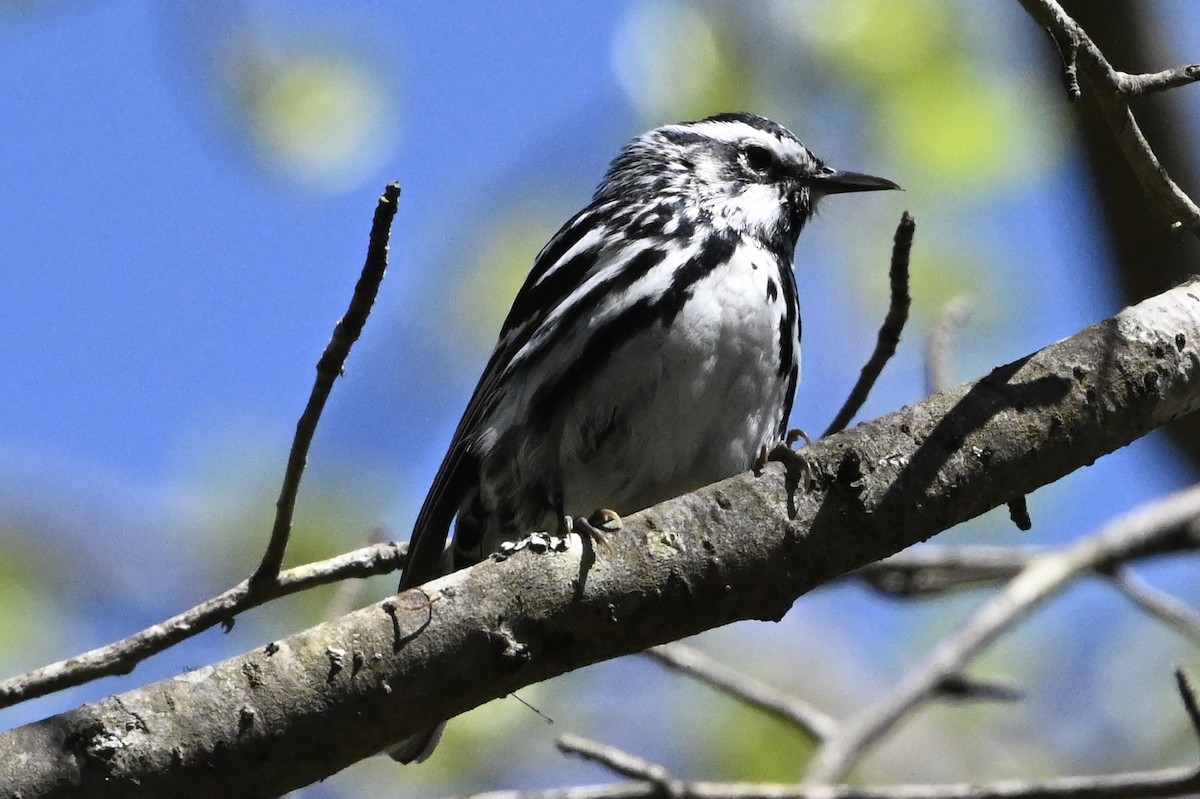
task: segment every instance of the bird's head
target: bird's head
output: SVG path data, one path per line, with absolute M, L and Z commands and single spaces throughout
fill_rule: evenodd
M 900 188 L 892 181 L 869 175 L 838 170 L 825 165 L 786 128 L 768 119 L 748 113 L 727 113 L 696 121 L 668 125 L 651 130 L 629 143 L 615 160 L 596 194 L 596 201 L 645 206 L 668 202 L 695 221 L 732 229 L 770 241 L 787 240 L 793 247 L 803 225 L 811 216 L 818 199 L 828 194 L 895 189 Z

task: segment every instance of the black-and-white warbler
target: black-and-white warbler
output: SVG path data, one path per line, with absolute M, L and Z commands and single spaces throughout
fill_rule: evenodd
M 568 221 L 539 254 L 504 323 L 498 341 L 419 514 L 410 543 L 410 559 L 399 588 L 406 589 L 475 562 L 533 530 L 563 529 L 566 516 L 608 507 L 625 515 L 751 468 L 763 447 L 772 447 L 785 433 L 799 378 L 801 322 L 792 261 L 798 236 L 823 195 L 898 188 L 891 180 L 829 168 L 784 127 L 756 115 L 736 113 L 657 128 L 631 141 L 615 160 L 588 206 Z M 440 729 L 403 742 L 389 753 L 402 762 L 424 759 L 436 743 Z M 457 515 L 452 548 L 445 550 L 450 526 Z

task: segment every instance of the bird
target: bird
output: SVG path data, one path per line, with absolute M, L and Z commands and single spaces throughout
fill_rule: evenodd
M 615 519 L 752 468 L 760 454 L 784 438 L 800 378 L 801 317 L 793 262 L 798 237 L 824 195 L 900 188 L 892 180 L 829 167 L 784 126 L 761 116 L 739 111 L 655 128 L 631 140 L 614 159 L 589 204 L 568 220 L 541 250 L 505 318 L 495 346 L 416 519 L 399 590 L 406 590 L 477 562 L 535 530 L 563 530 L 573 516 L 603 508 Z M 399 762 L 423 761 L 437 744 L 444 722 L 387 750 Z

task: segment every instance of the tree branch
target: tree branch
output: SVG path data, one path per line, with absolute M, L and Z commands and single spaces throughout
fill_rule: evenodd
M 1077 60 L 1092 90 L 1095 100 L 1126 160 L 1149 195 L 1174 223 L 1187 228 L 1200 238 L 1200 209 L 1170 177 L 1142 133 L 1130 109 L 1129 100 L 1142 94 L 1200 81 L 1200 64 L 1148 75 L 1130 75 L 1114 69 L 1097 46 L 1055 0 L 1018 0 L 1027 12 L 1048 31 L 1063 57 L 1066 68 L 1071 71 Z
M 733 697 L 744 704 L 763 711 L 793 726 L 812 740 L 821 740 L 833 734 L 837 723 L 835 719 L 803 701 L 795 698 L 683 644 L 671 643 L 648 649 L 645 654 L 665 666 L 702 682 Z
M 1140 579 L 1123 565 L 1111 571 L 1110 578 L 1112 583 L 1120 592 L 1146 613 L 1191 639 L 1195 644 L 1200 644 L 1200 614 L 1175 598 L 1156 589 Z
M 925 377 L 926 393 L 932 393 L 945 390 L 952 386 L 952 351 L 954 339 L 959 330 L 968 320 L 975 307 L 975 300 L 966 296 L 957 296 L 948 301 L 942 309 L 927 339 L 925 349 Z
M 614 747 L 591 740 L 577 735 L 567 734 L 559 737 L 556 743 L 557 749 L 566 754 L 573 754 L 599 764 L 618 775 L 627 777 L 631 779 L 648 781 L 658 785 L 661 791 L 669 795 L 677 793 L 672 788 L 674 781 L 667 769 L 661 765 L 647 761 L 640 757 Z
M 1107 570 L 1153 543 L 1174 538 L 1181 529 L 1191 528 L 1200 512 L 1200 485 L 1130 512 L 1064 551 L 1037 556 L 1000 592 L 991 598 L 952 635 L 943 640 L 925 662 L 914 669 L 884 698 L 862 709 L 840 727 L 837 734 L 826 740 L 813 760 L 806 780 L 812 785 L 842 781 L 859 758 L 927 700 L 935 696 L 946 679 L 954 677 L 1007 630 L 1083 574 Z
M 251 594 L 263 591 L 278 578 L 290 534 L 292 518 L 309 449 L 320 417 L 335 381 L 342 373 L 350 349 L 360 336 L 386 271 L 391 223 L 398 208 L 400 186 L 397 181 L 387 185 L 378 202 L 373 221 L 366 260 L 345 315 L 337 323 L 330 341 L 317 364 L 317 376 L 307 404 L 298 422 L 276 508 L 277 512 L 267 547 L 259 566 L 249 580 Z
M 911 303 L 909 269 L 911 249 L 915 230 L 915 220 L 908 212 L 904 212 L 895 232 L 893 250 L 889 272 L 890 288 L 890 298 L 889 309 L 878 333 L 876 346 L 871 356 L 860 372 L 860 376 L 847 399 L 823 435 L 828 436 L 843 430 L 860 410 L 887 362 L 894 355 L 899 343 L 902 330 L 907 321 Z
M 162 651 L 219 624 L 230 624 L 237 614 L 275 599 L 319 586 L 353 578 L 364 578 L 389 573 L 403 567 L 407 559 L 407 544 L 381 543 L 350 552 L 327 560 L 303 565 L 281 573 L 274 582 L 256 593 L 246 581 L 194 607 L 121 640 L 11 678 L 0 681 L 0 709 L 107 676 L 130 673 L 137 664 Z
M 990 783 L 918 784 L 861 787 L 841 786 L 804 786 L 795 784 L 694 782 L 679 782 L 676 795 L 693 799 L 1151 799 L 1155 797 L 1185 797 L 1200 789 L 1200 770 L 1192 767 L 1112 775 L 1067 777 L 1042 781 L 1028 780 L 1007 780 Z M 501 791 L 476 794 L 468 799 L 661 799 L 664 790 L 658 783 L 638 782 L 537 791 Z
M 833 579 L 1072 472 L 1200 405 L 1200 281 L 1191 281 L 970 383 L 812 445 L 806 452 L 818 479 L 811 490 L 795 498 L 796 516 L 788 518 L 782 467 L 769 465 L 761 478 L 738 476 L 631 516 L 601 558 L 585 558 L 577 540 L 566 552 L 532 553 L 528 547 L 503 560 L 491 560 L 232 659 L 0 734 L 0 784 L 24 797 L 276 795 L 321 779 L 421 729 L 524 686 L 602 660 L 636 652 L 740 619 L 779 619 L 800 595 Z

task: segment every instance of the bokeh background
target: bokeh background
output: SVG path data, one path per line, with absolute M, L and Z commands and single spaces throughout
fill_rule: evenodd
M 755 3 L 626 0 L 603 3 L 200 0 L 177 3 L 9 0 L 0 6 L 0 674 L 5 677 L 126 635 L 243 580 L 264 547 L 292 432 L 321 352 L 358 276 L 375 198 L 392 178 L 405 186 L 383 294 L 322 420 L 306 474 L 288 563 L 333 555 L 380 537 L 404 538 L 511 299 L 539 247 L 586 199 L 623 142 L 653 125 L 725 110 L 752 110 L 782 121 L 831 164 L 895 178 L 907 192 L 829 199 L 796 255 L 804 318 L 804 371 L 793 423 L 817 432 L 833 417 L 869 352 L 885 308 L 890 236 L 903 209 L 917 217 L 913 322 L 863 414 L 868 418 L 925 396 L 923 340 L 949 301 L 968 296 L 976 310 L 954 345 L 953 380 L 967 380 L 1107 316 L 1197 260 L 1195 240 L 1172 234 L 1144 200 L 1086 108 L 1068 105 L 1048 41 L 1013 0 L 765 0 Z M 1169 677 L 1173 662 L 1200 668 L 1197 652 L 1094 581 L 1081 584 L 1006 638 L 970 672 L 1024 689 L 1021 703 L 929 708 L 865 761 L 856 780 L 967 780 L 1148 768 L 1184 761 L 1193 747 Z M 809 750 L 798 736 L 642 659 L 628 657 L 520 693 L 554 724 L 510 698 L 460 718 L 430 764 L 404 770 L 378 757 L 296 794 L 306 797 L 419 796 L 609 780 L 606 773 L 556 754 L 553 737 L 569 730 L 617 744 L 692 778 L 796 779 Z M 896 605 L 850 583 L 803 598 L 781 624 L 740 624 L 699 637 L 693 644 L 836 714 L 878 697 L 985 597 L 977 593 L 919 605 Z M 1194 435 L 1160 432 L 1030 497 L 1034 530 L 1020 534 L 1000 511 L 941 536 L 939 543 L 1065 544 L 1127 509 L 1193 481 Z M 5 728 L 222 658 L 388 594 L 394 576 L 275 603 L 141 665 L 136 671 L 0 712 Z M 1077 3 L 1072 7 L 1121 67 L 1155 69 L 1200 59 L 1200 6 L 1166 1 Z M 1194 190 L 1200 87 L 1138 106 L 1177 177 Z M 1141 575 L 1189 602 L 1200 604 L 1195 558 L 1140 567 Z

